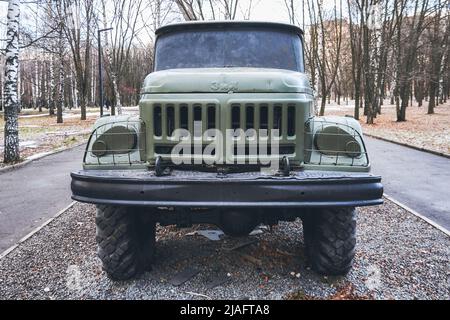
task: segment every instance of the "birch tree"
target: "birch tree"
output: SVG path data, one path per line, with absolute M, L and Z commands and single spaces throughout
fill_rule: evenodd
M 362 25 L 364 21 L 363 14 L 363 7 L 364 3 L 357 0 L 353 2 L 348 0 L 349 28 L 350 34 L 350 38 L 352 73 L 352 78 L 354 89 L 354 98 L 355 102 L 354 111 L 354 118 L 359 120 L 360 115 L 361 97 L 362 83 L 362 46 L 363 30 Z M 357 22 L 355 24 L 355 18 Z
M 57 123 L 63 123 L 64 94 L 64 80 L 65 76 L 64 65 L 64 53 L 65 49 L 64 44 L 64 40 L 63 27 L 64 21 L 62 18 L 62 7 L 60 1 L 56 1 L 56 8 L 57 14 L 56 16 L 58 24 L 57 28 L 58 36 L 58 43 L 57 47 L 58 47 L 57 53 L 58 57 L 58 74 L 57 97 Z
M 20 8 L 20 0 L 10 0 L 8 5 L 7 24 L 6 55 L 4 91 L 4 115 L 5 119 L 4 142 L 4 163 L 12 163 L 20 160 L 19 139 L 18 114 L 19 110 L 18 89 L 19 51 L 19 30 Z
M 117 74 L 113 67 L 113 59 L 111 51 L 109 46 L 108 35 L 105 31 L 104 34 L 104 41 L 105 55 L 107 60 L 108 60 L 106 65 L 108 69 L 108 73 L 112 84 L 113 93 L 115 97 L 115 105 L 111 106 L 111 115 L 115 115 L 115 110 L 117 107 L 118 115 L 122 114 L 120 94 L 118 89 L 117 80 Z M 106 9 L 106 0 L 102 0 L 102 5 L 103 27 L 106 29 L 110 27 L 108 24 Z M 117 8 L 117 2 L 115 2 L 115 8 Z M 118 17 L 115 13 L 113 17 Z M 101 55 L 101 52 L 97 53 Z
M 0 72 L 0 111 L 3 111 L 4 105 L 4 72 Z M 3 54 L 0 54 L 0 65 L 4 66 L 5 65 L 4 61 L 4 57 Z

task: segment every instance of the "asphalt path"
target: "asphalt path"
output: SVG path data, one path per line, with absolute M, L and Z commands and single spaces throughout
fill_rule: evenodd
M 34 229 L 39 226 L 71 203 L 70 178 L 70 173 L 81 168 L 84 145 L 73 149 L 37 160 L 19 169 L 0 174 L 0 253 L 9 248 Z M 366 141 L 373 170 L 372 173 L 383 177 L 383 183 L 387 194 L 442 226 L 450 231 L 450 159 L 438 156 L 390 143 L 366 137 Z
M 383 177 L 383 184 L 385 188 L 385 193 L 414 210 L 450 231 L 450 159 L 421 151 L 376 139 L 365 137 L 366 145 L 368 149 L 370 160 L 372 164 L 372 173 Z
M 70 172 L 81 169 L 83 153 L 85 145 L 34 161 L 19 169 L 0 174 L 0 253 L 17 243 L 20 239 L 52 217 L 71 203 L 70 178 Z

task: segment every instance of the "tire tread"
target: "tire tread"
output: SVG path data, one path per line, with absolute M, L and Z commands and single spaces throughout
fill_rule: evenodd
M 356 238 L 356 212 L 355 208 L 327 208 L 311 214 L 303 220 L 306 251 L 314 269 L 321 274 L 332 275 L 344 275 L 348 273 L 352 267 L 355 254 Z
M 137 228 L 137 213 L 133 212 L 128 207 L 102 206 L 97 206 L 96 227 L 96 239 L 98 247 L 98 256 L 102 262 L 103 268 L 109 277 L 114 280 L 127 280 L 132 278 L 142 272 L 149 266 L 154 249 L 154 240 L 152 248 L 142 248 L 143 243 L 139 243 L 137 232 L 143 232 Z M 153 223 L 148 230 L 143 231 L 148 232 L 150 238 L 155 236 L 155 224 Z

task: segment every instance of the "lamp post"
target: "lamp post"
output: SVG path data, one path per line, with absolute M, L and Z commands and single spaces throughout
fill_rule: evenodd
M 101 33 L 104 32 L 112 30 L 114 28 L 107 28 L 105 29 L 99 29 L 98 32 L 98 58 L 99 78 L 99 86 L 100 106 L 100 116 L 103 117 L 104 95 L 103 90 L 103 82 L 102 61 L 102 56 L 101 37 Z

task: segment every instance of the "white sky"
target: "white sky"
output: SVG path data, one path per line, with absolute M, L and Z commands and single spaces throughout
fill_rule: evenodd
M 289 18 L 284 0 L 253 0 L 253 5 L 250 20 L 267 21 L 288 22 Z M 6 32 L 5 28 L 7 15 L 7 10 L 8 2 L 0 0 L 0 40 L 5 39 Z M 21 14 L 22 20 L 22 24 L 26 24 L 33 17 L 33 13 L 27 7 L 27 5 L 23 4 Z M 325 8 L 333 8 L 335 0 L 323 0 Z M 240 0 L 239 5 L 244 11 L 248 6 L 249 0 Z M 301 16 L 301 6 L 302 0 L 297 0 L 295 3 L 297 7 L 297 13 L 300 18 Z M 146 36 L 142 34 L 140 38 L 146 42 Z M 239 11 L 238 17 L 242 17 Z M 339 4 L 339 0 L 335 1 Z M 0 47 L 3 47 L 3 42 Z
M 251 15 L 251 20 L 268 21 L 288 22 L 289 18 L 286 7 L 283 0 L 253 0 L 254 6 Z M 243 1 L 243 6 L 248 1 Z

